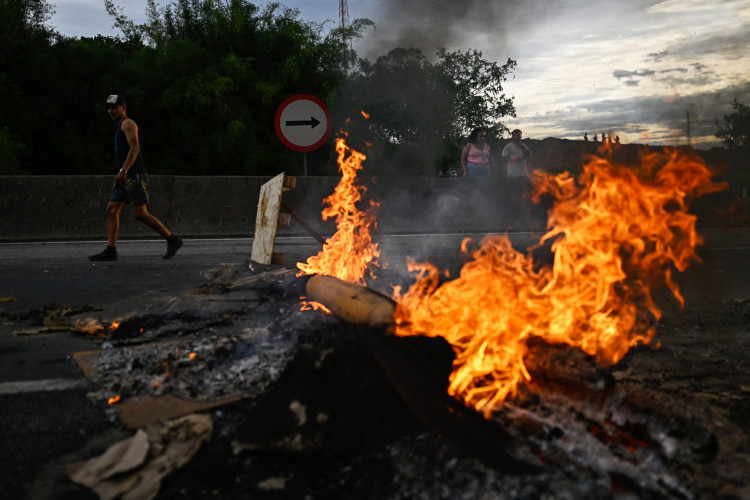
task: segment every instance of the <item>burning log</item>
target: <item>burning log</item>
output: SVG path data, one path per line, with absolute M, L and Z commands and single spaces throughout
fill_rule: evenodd
M 540 338 L 534 337 L 527 342 L 528 350 L 524 357 L 524 364 L 531 378 L 529 384 L 533 392 L 563 392 L 570 395 L 601 395 L 605 390 L 610 389 L 614 386 L 614 379 L 608 371 L 596 363 L 593 357 L 586 354 L 579 349 L 571 347 L 566 344 L 551 344 Z
M 306 290 L 309 298 L 324 305 L 337 316 L 351 323 L 378 327 L 389 326 L 394 323 L 395 301 L 375 291 L 328 276 L 316 275 L 309 279 L 306 286 Z
M 424 422 L 437 431 L 467 448 L 476 456 L 499 465 L 509 472 L 530 472 L 537 469 L 539 463 L 535 457 L 521 452 L 521 448 L 512 446 L 513 439 L 499 427 L 487 421 L 477 413 L 447 394 L 448 380 L 454 358 L 451 347 L 444 339 L 420 337 L 408 338 L 397 338 L 376 333 L 363 335 L 363 339 L 389 381 L 412 411 Z M 377 327 L 388 327 L 394 325 L 393 317 L 396 305 L 393 300 L 369 289 L 331 277 L 318 275 L 309 279 L 306 288 L 310 298 L 325 305 L 336 316 L 353 324 Z

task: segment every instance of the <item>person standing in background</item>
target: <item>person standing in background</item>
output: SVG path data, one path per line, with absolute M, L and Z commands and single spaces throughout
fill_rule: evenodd
M 463 149 L 461 155 L 461 161 L 464 177 L 489 177 L 491 169 L 490 162 L 490 148 L 486 141 L 486 132 L 481 128 L 475 128 L 471 133 L 468 140 L 469 141 Z
M 522 130 L 516 129 L 511 132 L 511 142 L 506 145 L 503 150 L 501 156 L 502 160 L 506 167 L 507 177 L 529 176 L 527 160 L 531 160 L 532 153 L 528 147 L 521 142 L 522 136 Z

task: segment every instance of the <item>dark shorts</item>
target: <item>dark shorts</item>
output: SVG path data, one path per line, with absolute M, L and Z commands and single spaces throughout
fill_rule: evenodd
M 129 203 L 135 206 L 147 205 L 149 198 L 147 189 L 148 183 L 148 174 L 136 174 L 136 177 L 128 177 L 126 183 L 121 185 L 115 184 L 110 195 L 109 201 L 116 202 Z

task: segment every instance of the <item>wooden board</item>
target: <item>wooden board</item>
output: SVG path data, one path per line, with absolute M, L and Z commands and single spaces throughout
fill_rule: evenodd
M 288 223 L 288 215 L 282 217 L 281 211 L 281 201 L 282 193 L 291 189 L 295 186 L 297 180 L 293 177 L 288 177 L 283 172 L 261 186 L 258 206 L 256 216 L 256 220 L 251 259 L 256 262 L 263 264 L 272 264 L 274 242 L 280 221 Z

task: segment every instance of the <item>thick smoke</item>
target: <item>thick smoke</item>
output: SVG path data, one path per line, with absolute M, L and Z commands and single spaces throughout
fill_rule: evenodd
M 494 50 L 501 49 L 515 37 L 523 37 L 526 30 L 530 29 L 540 16 L 552 15 L 564 3 L 558 0 L 549 1 L 537 0 L 528 2 L 460 0 L 385 0 L 377 3 L 382 9 L 377 12 L 376 27 L 358 49 L 361 55 L 371 60 L 397 47 L 417 48 L 430 58 L 440 46 L 452 50 L 466 50 L 470 48 L 488 51 L 490 44 Z M 486 40 L 488 47 L 468 46 L 476 43 L 477 35 Z

